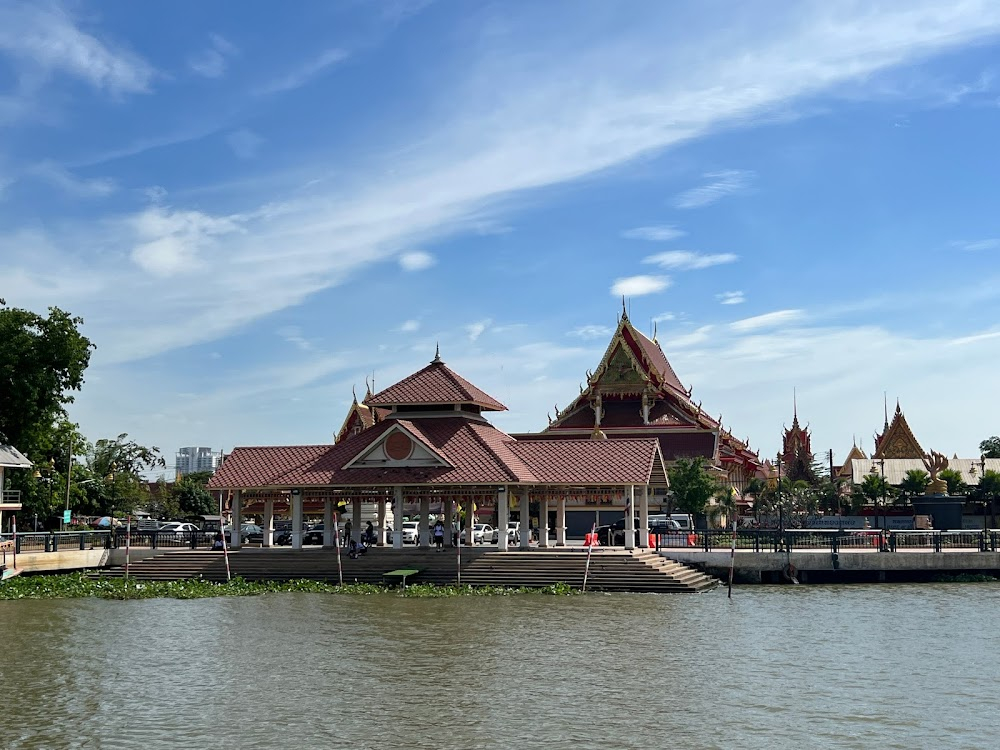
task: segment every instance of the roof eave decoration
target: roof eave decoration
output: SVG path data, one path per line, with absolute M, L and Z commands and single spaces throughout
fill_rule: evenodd
M 876 448 L 871 458 L 915 458 L 922 457 L 925 453 L 909 426 L 897 401 L 896 412 L 888 428 L 880 435 L 876 435 Z

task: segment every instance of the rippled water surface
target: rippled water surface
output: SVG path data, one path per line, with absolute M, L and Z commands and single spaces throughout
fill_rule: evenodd
M 995 678 L 1000 670 L 1000 637 L 996 631 L 1000 585 L 959 585 L 743 588 L 729 601 L 723 592 L 689 596 L 609 595 L 424 599 L 296 594 L 186 601 L 164 600 L 121 602 L 94 600 L 0 602 L 0 748 L 434 748 L 438 750 L 477 748 L 1000 748 Z

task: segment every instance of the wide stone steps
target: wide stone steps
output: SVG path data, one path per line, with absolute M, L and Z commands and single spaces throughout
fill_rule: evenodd
M 563 583 L 578 588 L 582 587 L 587 554 L 580 550 L 491 551 L 480 549 L 462 550 L 462 584 L 477 586 L 540 587 Z M 649 552 L 601 549 L 591 555 L 587 586 L 590 590 L 646 592 L 698 592 L 713 588 L 718 582 L 694 569 Z M 231 574 L 249 580 L 286 580 L 305 579 L 338 582 L 337 552 L 330 550 L 287 550 L 240 550 L 229 553 Z M 398 551 L 374 548 L 355 560 L 341 555 L 344 583 L 381 583 L 386 572 L 402 568 L 415 568 L 421 571 L 409 581 L 439 584 L 456 583 L 458 563 L 454 549 L 443 552 L 419 550 Z M 129 576 L 136 580 L 158 581 L 197 578 L 216 581 L 226 580 L 225 560 L 221 553 L 208 551 L 170 551 L 130 564 Z M 125 568 L 119 567 L 93 573 L 100 577 L 123 577 Z

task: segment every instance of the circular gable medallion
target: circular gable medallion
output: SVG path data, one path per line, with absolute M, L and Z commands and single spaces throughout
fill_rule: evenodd
M 412 440 L 405 434 L 397 431 L 393 433 L 386 439 L 384 447 L 385 452 L 388 457 L 393 460 L 405 460 L 411 455 L 413 448 Z

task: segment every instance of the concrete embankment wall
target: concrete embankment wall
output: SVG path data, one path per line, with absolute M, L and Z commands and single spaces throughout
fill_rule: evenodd
M 789 553 L 779 552 L 738 552 L 735 558 L 734 571 L 741 581 L 766 581 L 783 577 L 790 563 L 800 580 L 826 581 L 871 580 L 917 580 L 931 577 L 936 574 L 953 575 L 964 573 L 986 573 L 1000 576 L 1000 553 L 971 551 L 929 552 L 840 552 L 836 567 L 831 552 L 794 552 Z M 662 555 L 666 558 L 693 565 L 710 573 L 726 577 L 730 566 L 730 551 L 721 551 L 672 550 Z
M 36 552 L 17 554 L 16 568 L 23 573 L 52 573 L 119 565 L 125 565 L 125 550 L 121 549 L 110 550 L 97 548 L 88 550 L 60 550 L 56 552 Z M 135 561 L 158 554 L 160 550 L 138 549 L 130 551 L 130 560 Z

